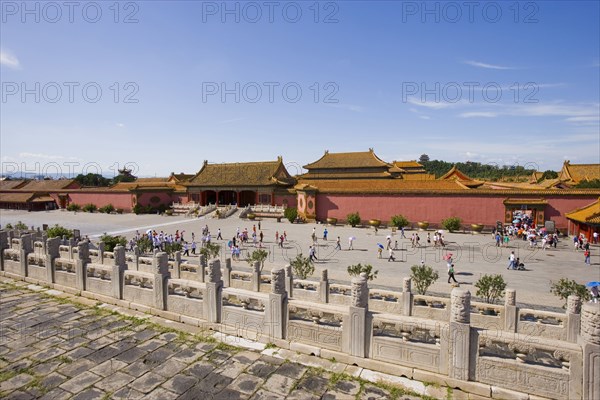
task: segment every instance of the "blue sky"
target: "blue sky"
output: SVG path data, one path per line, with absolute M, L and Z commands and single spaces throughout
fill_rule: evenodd
M 471 10 L 462 2 L 352 1 L 330 2 L 202 2 L 198 1 L 76 2 L 71 11 L 61 2 L 29 2 L 27 11 L 21 2 L 1 1 L 1 48 L 0 157 L 4 174 L 17 168 L 45 172 L 97 172 L 112 175 L 117 167 L 128 163 L 139 176 L 166 176 L 172 171 L 196 173 L 203 161 L 220 162 L 271 160 L 282 154 L 292 173 L 300 172 L 298 167 L 318 159 L 326 148 L 332 152 L 373 150 L 386 161 L 415 159 L 424 153 L 435 159 L 516 165 L 559 170 L 565 158 L 574 163 L 600 163 L 600 2 L 472 2 Z

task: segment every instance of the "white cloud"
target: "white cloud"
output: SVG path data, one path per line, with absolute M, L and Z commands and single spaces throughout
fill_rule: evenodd
M 11 53 L 7 50 L 0 50 L 0 65 L 5 66 L 9 68 L 17 70 L 21 68 L 18 58 Z
M 122 123 L 116 123 L 116 126 L 120 128 L 123 128 L 125 125 Z
M 355 112 L 362 112 L 366 109 L 363 107 L 358 105 L 346 104 L 341 104 L 339 103 L 337 104 L 331 103 L 326 104 L 332 107 L 349 110 Z
M 504 66 L 490 64 L 476 61 L 472 61 L 470 60 L 464 62 L 465 64 L 481 68 L 491 69 L 502 70 L 508 70 L 515 69 L 517 68 Z
M 494 118 L 498 116 L 498 113 L 494 112 L 465 112 L 467 113 L 463 113 L 459 114 L 459 117 L 464 118 L 474 118 L 478 117 L 489 118 Z
M 427 102 L 429 101 L 421 102 L 414 98 L 410 98 L 406 101 L 411 104 L 421 107 L 424 107 L 432 109 L 442 109 L 452 107 L 456 105 L 458 103 L 440 102 Z
M 22 152 L 18 154 L 19 157 L 24 158 L 35 158 L 49 160 L 65 159 L 65 157 L 63 156 L 58 155 L 54 155 L 39 153 Z
M 421 119 L 428 120 L 432 119 L 429 116 L 425 115 L 420 115 L 418 117 Z

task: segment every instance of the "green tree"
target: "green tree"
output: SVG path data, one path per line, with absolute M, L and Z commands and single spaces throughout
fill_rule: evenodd
M 425 295 L 427 290 L 432 284 L 436 282 L 439 277 L 438 272 L 433 270 L 430 266 L 424 265 L 413 265 L 411 268 L 411 278 L 414 283 L 417 293 L 421 295 Z
M 265 250 L 259 249 L 254 251 L 246 258 L 246 262 L 251 266 L 256 262 L 259 262 L 261 266 L 261 272 L 264 267 L 264 263 L 267 258 L 269 253 Z
M 347 271 L 350 276 L 360 276 L 360 274 L 364 272 L 367 276 L 368 280 L 372 280 L 376 278 L 378 274 L 378 270 L 373 271 L 373 266 L 369 264 L 362 265 L 361 263 L 353 265 L 347 267 Z
M 164 244 L 164 251 L 167 253 L 169 257 L 173 257 L 175 252 L 183 250 L 182 249 L 182 243 L 178 242 L 174 242 L 168 243 L 169 242 L 165 243 Z
M 348 214 L 347 217 L 347 222 L 353 227 L 361 223 L 361 218 L 358 212 L 357 210 L 357 212 Z
M 78 175 L 73 179 L 77 182 L 82 186 L 103 187 L 110 186 L 111 180 L 99 174 L 89 173 L 85 175 L 81 174 Z
M 457 231 L 461 228 L 461 225 L 462 221 L 460 218 L 456 217 L 450 217 L 441 221 L 441 225 L 447 230 L 450 232 Z
M 583 300 L 581 301 L 586 301 L 590 299 L 590 294 L 584 285 L 580 284 L 573 280 L 569 280 L 568 278 L 562 278 L 557 282 L 551 282 L 550 292 L 565 301 L 563 308 L 567 307 L 566 306 L 566 299 L 571 295 L 577 295 Z
M 65 235 L 68 239 L 73 237 L 73 231 L 57 224 L 54 225 L 54 226 L 47 229 L 46 233 L 48 238 L 52 238 L 57 237 L 61 238 Z
M 391 224 L 397 228 L 401 228 L 409 225 L 410 223 L 407 218 L 402 215 L 395 215 L 391 217 Z
M 596 179 L 592 180 L 584 180 L 575 185 L 576 188 L 589 189 L 599 189 L 600 187 L 600 179 Z
M 484 299 L 486 303 L 490 304 L 495 303 L 504 295 L 504 291 L 507 285 L 502 275 L 498 274 L 494 275 L 489 275 L 485 274 L 474 284 L 477 289 L 476 296 Z
M 97 206 L 94 204 L 88 203 L 90 204 L 86 204 L 82 207 L 82 211 L 87 212 L 93 213 L 93 212 L 97 211 Z
M 214 243 L 206 243 L 200 250 L 200 254 L 205 256 L 207 260 L 211 258 L 215 258 L 216 257 L 220 254 L 221 246 L 221 245 Z
M 284 211 L 284 217 L 291 223 L 293 223 L 296 219 L 298 215 L 298 213 L 297 208 L 293 207 L 287 207 Z
M 112 252 L 116 246 L 120 245 L 121 246 L 126 246 L 127 242 L 126 238 L 122 236 L 114 236 L 106 234 L 105 234 L 103 235 L 102 235 L 100 240 L 103 244 L 104 242 L 104 247 L 105 251 Z
M 137 240 L 136 244 L 141 255 L 142 254 L 152 251 L 153 242 L 145 235 L 143 236 Z
M 28 228 L 28 226 L 24 223 L 22 221 L 18 221 L 15 225 L 15 229 L 20 230 L 27 230 Z
M 303 280 L 314 273 L 315 268 L 312 262 L 309 257 L 305 257 L 300 253 L 289 263 L 292 267 L 294 275 Z
M 540 179 L 540 181 L 542 181 L 546 179 L 554 179 L 558 178 L 558 173 L 555 171 L 551 170 L 547 170 L 545 171 L 544 171 Z

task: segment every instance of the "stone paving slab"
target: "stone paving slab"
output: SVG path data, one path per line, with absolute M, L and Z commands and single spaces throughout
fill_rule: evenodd
M 202 342 L 195 336 L 172 331 L 171 322 L 168 329 L 148 322 L 141 325 L 97 309 L 92 310 L 65 304 L 44 295 L 45 291 L 37 288 L 34 293 L 16 288 L 20 283 L 1 278 L 0 283 L 0 326 L 15 326 L 36 316 L 68 310 L 72 317 L 69 328 L 74 334 L 56 335 L 56 327 L 44 324 L 36 331 L 22 331 L 0 339 L 0 399 L 63 399 L 67 400 L 116 399 L 192 399 L 196 400 L 221 399 L 267 400 L 282 399 L 318 399 L 383 398 L 391 398 L 389 391 L 345 375 L 334 374 L 346 370 L 354 374 L 365 373 L 362 369 L 278 349 L 249 350 L 216 341 Z M 20 307 L 22 302 L 30 305 L 25 313 L 12 313 L 14 309 Z M 203 338 L 211 337 L 198 329 Z M 55 335 L 43 335 L 51 329 Z M 71 301 L 77 301 L 77 297 L 66 297 Z M 96 335 L 86 334 L 95 329 Z M 41 344 L 45 346 L 34 346 L 30 343 Z M 303 360 L 312 366 L 302 365 Z

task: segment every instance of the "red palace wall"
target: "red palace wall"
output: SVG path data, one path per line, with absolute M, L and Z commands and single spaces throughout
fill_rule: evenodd
M 85 191 L 87 192 L 73 192 L 69 193 L 70 204 L 77 204 L 82 206 L 89 203 L 94 204 L 99 208 L 111 204 L 117 209 L 122 209 L 126 212 L 131 212 L 132 208 L 133 195 L 130 193 L 121 193 L 91 192 Z
M 295 194 L 291 194 L 287 195 L 274 195 L 274 204 L 278 206 L 284 205 L 284 200 L 287 200 L 287 206 L 292 207 L 297 207 L 297 195 Z
M 493 225 L 498 221 L 504 221 L 504 214 L 505 208 L 503 201 L 509 196 L 505 194 L 500 196 L 456 196 L 408 195 L 404 196 L 384 195 L 337 195 L 317 194 L 317 220 L 324 220 L 328 217 L 334 217 L 343 222 L 349 213 L 359 211 L 362 220 L 377 219 L 384 221 L 389 221 L 392 215 L 401 214 L 413 223 L 420 221 L 428 221 L 433 224 L 439 224 L 443 219 L 453 216 L 457 216 L 461 218 L 464 224 L 481 223 L 488 225 Z M 565 213 L 593 202 L 597 197 L 586 198 L 571 196 L 558 196 L 552 197 L 544 196 L 548 203 L 545 209 L 545 219 L 555 221 L 557 227 L 567 228 L 567 220 L 564 216 Z
M 172 196 L 168 193 L 160 192 L 149 192 L 147 193 L 143 193 L 138 195 L 138 203 L 142 206 L 148 206 L 157 207 L 162 204 L 166 206 L 170 206 L 174 201 L 179 203 L 179 196 L 177 195 Z M 152 197 L 156 197 L 160 200 L 156 202 L 151 202 Z

